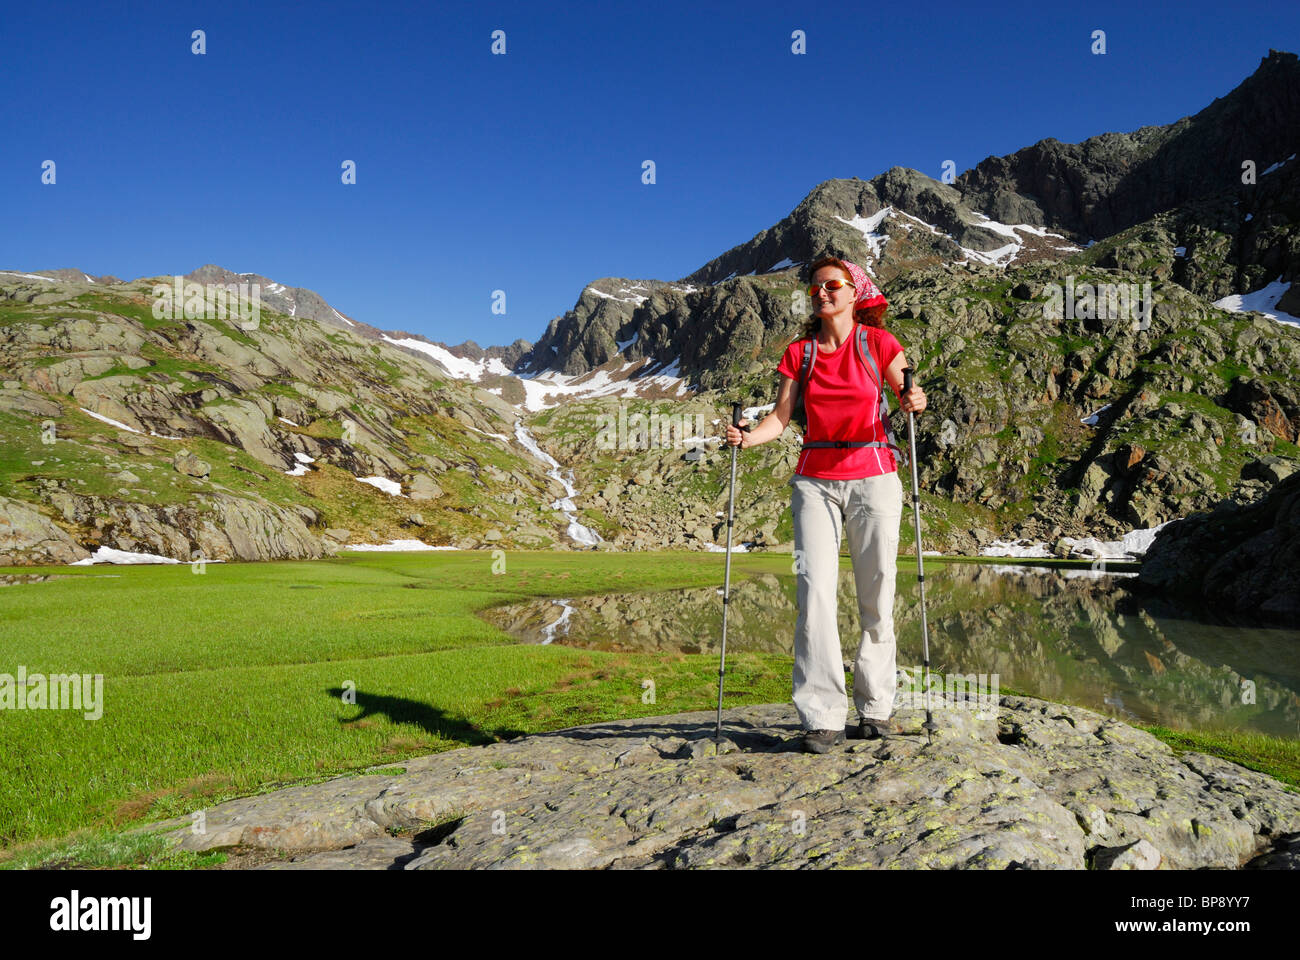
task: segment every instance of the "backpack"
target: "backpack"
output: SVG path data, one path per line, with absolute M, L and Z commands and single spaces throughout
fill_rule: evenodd
M 908 465 L 906 453 L 898 446 L 892 426 L 885 384 L 870 349 L 868 327 L 858 323 L 854 339 L 859 359 L 871 380 L 877 385 L 880 399 L 879 418 L 884 428 L 887 441 L 804 441 L 802 449 L 876 447 L 892 448 L 898 456 L 900 466 Z M 804 406 L 804 389 L 810 377 L 817 352 L 817 339 L 816 336 L 803 340 L 803 357 L 796 389 L 794 409 L 792 417 L 801 427 L 804 433 L 807 428 L 807 418 Z

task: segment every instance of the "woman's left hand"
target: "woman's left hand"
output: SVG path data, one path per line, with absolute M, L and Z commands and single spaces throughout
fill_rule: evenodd
M 914 383 L 910 391 L 903 393 L 900 400 L 901 409 L 905 412 L 920 413 L 926 409 L 926 398 L 924 393 L 920 387 Z

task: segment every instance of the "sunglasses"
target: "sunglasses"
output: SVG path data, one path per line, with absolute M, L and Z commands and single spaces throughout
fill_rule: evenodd
M 809 296 L 816 296 L 820 288 L 824 287 L 828 292 L 832 291 L 836 291 L 846 286 L 855 286 L 852 282 L 838 278 L 828 280 L 821 284 L 814 283 L 809 286 L 808 291 Z

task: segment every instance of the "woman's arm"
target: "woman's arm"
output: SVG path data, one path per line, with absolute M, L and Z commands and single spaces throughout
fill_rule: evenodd
M 732 446 L 739 444 L 741 449 L 746 449 L 778 438 L 784 431 L 793 413 L 796 382 L 782 374 L 778 395 L 773 411 L 748 433 L 727 424 L 727 443 Z M 742 426 L 749 422 L 742 418 L 740 422 Z
M 888 368 L 885 375 L 888 382 L 899 399 L 901 409 L 905 412 L 919 413 L 926 409 L 926 399 L 924 393 L 914 380 L 912 389 L 904 397 L 902 393 L 903 381 L 903 368 L 908 366 L 903 353 L 900 351 Z

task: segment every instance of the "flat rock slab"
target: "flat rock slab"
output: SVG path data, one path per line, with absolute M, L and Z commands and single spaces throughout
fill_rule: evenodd
M 724 740 L 715 745 L 713 711 L 596 724 L 427 756 L 356 775 L 222 803 L 205 811 L 200 833 L 188 817 L 150 826 L 189 851 L 244 845 L 277 850 L 284 858 L 261 869 L 339 869 L 809 867 L 1135 869 L 1294 868 L 1300 846 L 1300 796 L 1268 776 L 1201 753 L 1178 755 L 1155 737 L 1101 714 L 1030 698 L 1002 697 L 997 706 L 934 704 L 939 729 L 929 744 L 921 729 L 924 711 L 904 708 L 893 717 L 901 733 L 883 740 L 850 740 L 825 755 L 803 754 L 798 720 L 790 704 L 735 708 L 724 713 Z

